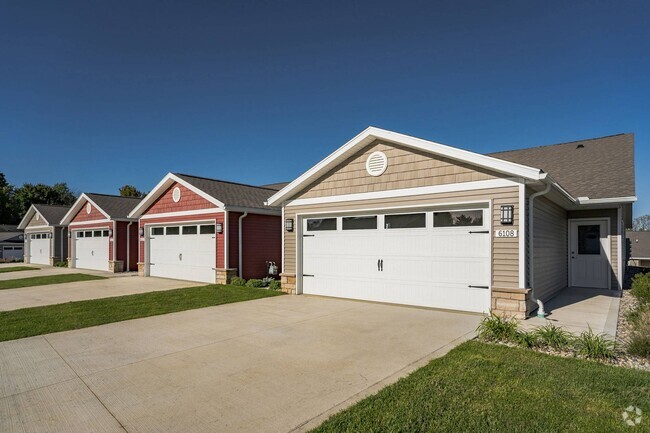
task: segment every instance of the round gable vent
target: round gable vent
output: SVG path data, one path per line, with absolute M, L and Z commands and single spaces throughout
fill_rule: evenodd
M 36 221 L 40 220 L 40 215 L 37 213 L 35 217 L 35 220 L 38 220 Z
M 172 194 L 172 198 L 175 203 L 179 202 L 181 197 L 181 191 L 179 187 L 175 187 Z
M 86 213 L 89 214 L 90 214 L 92 209 L 92 205 L 89 203 L 87 203 L 86 208 Z
M 380 176 L 386 171 L 387 167 L 387 157 L 384 152 L 377 151 L 370 154 L 366 162 L 366 169 L 368 173 L 372 176 Z

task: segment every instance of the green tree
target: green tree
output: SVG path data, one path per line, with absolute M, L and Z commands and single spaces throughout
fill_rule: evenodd
M 644 215 L 638 217 L 634 219 L 633 224 L 633 229 L 636 231 L 650 231 L 650 215 Z
M 4 174 L 0 172 L 0 224 L 9 224 L 15 222 L 15 209 L 13 197 L 14 197 L 14 190 L 13 186 L 8 183 Z
M 144 196 L 145 194 L 137 189 L 136 187 L 132 185 L 127 184 L 119 188 L 119 189 L 120 196 L 127 197 L 135 197 L 139 198 Z
M 15 189 L 14 197 L 15 221 L 19 221 L 32 204 L 69 205 L 73 204 L 76 199 L 75 195 L 69 188 L 66 183 L 58 183 L 52 186 L 41 184 L 33 184 L 27 183 L 22 186 Z

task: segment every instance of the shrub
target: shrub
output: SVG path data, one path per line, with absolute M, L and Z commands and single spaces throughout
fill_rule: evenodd
M 639 302 L 642 305 L 646 305 L 650 304 L 650 273 L 646 273 L 644 274 L 637 274 L 633 279 L 631 293 Z
M 263 285 L 264 287 L 268 287 L 275 279 L 272 277 L 265 277 L 262 279 Z
M 247 286 L 245 287 L 255 288 L 259 288 L 264 287 L 264 284 L 262 280 L 260 279 L 250 279 L 245 285 Z
M 538 340 L 537 334 L 533 331 L 515 331 L 514 342 L 518 345 L 524 348 L 529 348 L 527 349 L 533 348 L 539 345 Z
M 589 327 L 589 330 L 583 332 L 575 339 L 574 343 L 575 349 L 577 354 L 586 358 L 597 359 L 610 359 L 616 357 L 615 343 L 604 335 L 594 333 Z
M 274 290 L 281 290 L 281 284 L 279 280 L 273 280 L 269 285 L 269 289 Z
M 498 316 L 491 312 L 489 316 L 483 318 L 477 329 L 478 338 L 485 341 L 515 341 L 517 336 L 518 324 L 517 319 Z
M 234 286 L 246 286 L 246 280 L 240 277 L 236 276 L 231 278 L 230 284 Z
M 57 267 L 68 267 L 68 263 L 67 260 L 65 261 L 60 261 L 55 263 L 54 266 Z
M 627 347 L 627 351 L 631 354 L 640 356 L 650 358 L 650 309 L 646 309 L 645 311 L 640 312 L 635 322 L 635 326 L 630 336 Z
M 551 323 L 537 328 L 535 332 L 538 342 L 541 345 L 559 350 L 565 349 L 571 344 L 572 336 L 570 333 L 562 328 Z

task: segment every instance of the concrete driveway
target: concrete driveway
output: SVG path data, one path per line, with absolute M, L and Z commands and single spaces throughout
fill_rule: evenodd
M 112 297 L 133 294 L 204 285 L 203 283 L 155 278 L 142 278 L 132 273 L 116 274 L 105 272 L 75 269 L 45 267 L 37 271 L 25 271 L 5 273 L 0 274 L 2 280 L 31 277 L 36 276 L 57 275 L 71 273 L 80 273 L 105 276 L 109 279 L 101 280 L 83 281 L 21 288 L 0 290 L 0 311 L 6 311 L 30 307 L 64 303 L 74 301 Z
M 281 432 L 306 430 L 319 424 L 331 414 L 376 391 L 472 336 L 481 316 L 475 315 L 306 296 L 282 296 L 111 324 L 102 326 L 0 343 L 0 431 L 41 432 L 65 431 L 104 432 Z

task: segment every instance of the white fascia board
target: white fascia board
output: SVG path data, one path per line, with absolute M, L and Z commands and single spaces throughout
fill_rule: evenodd
M 496 188 L 519 186 L 520 182 L 516 179 L 493 179 L 491 180 L 477 181 L 421 187 L 379 191 L 332 196 L 318 197 L 292 200 L 286 203 L 286 207 L 295 206 L 322 204 L 362 200 L 383 199 L 430 194 L 467 191 Z
M 94 207 L 103 215 L 108 219 L 110 219 L 109 215 L 95 203 L 83 192 L 81 195 L 66 214 L 61 221 L 59 225 L 69 225 L 74 217 L 82 208 L 85 202 L 90 202 L 93 207 Z
M 109 223 L 113 221 L 114 220 L 108 219 L 101 219 L 99 220 L 81 221 L 68 223 L 70 224 L 67 225 L 72 228 L 73 227 L 90 225 L 104 223 Z
M 176 217 L 182 217 L 198 215 L 211 214 L 223 212 L 223 209 L 218 208 L 214 208 L 202 209 L 186 211 L 170 212 L 151 214 L 145 214 L 140 217 L 141 220 L 147 220 L 163 218 Z
M 168 173 L 127 216 L 130 218 L 139 218 L 173 183 L 179 183 L 198 195 L 220 208 L 225 207 L 222 202 L 186 181 L 180 178 L 172 173 Z
M 632 257 L 632 256 L 628 259 L 633 260 L 650 260 L 650 257 Z
M 22 229 L 23 230 L 27 228 L 27 225 L 34 215 L 38 212 L 33 204 L 32 204 L 26 213 L 17 227 L 18 229 Z M 42 219 L 45 221 L 45 218 Z
M 268 199 L 267 204 L 276 205 L 290 198 L 292 194 L 312 181 L 318 174 L 327 170 L 338 163 L 347 154 L 377 139 L 383 140 L 408 147 L 465 162 L 481 167 L 529 180 L 540 180 L 541 170 L 492 157 L 425 140 L 402 134 L 373 127 L 369 127 L 365 130 L 321 161 L 295 180 Z
M 633 203 L 637 201 L 637 196 L 629 196 L 627 197 L 617 197 L 607 198 L 591 199 L 587 197 L 577 197 L 577 204 L 616 204 Z
M 232 212 L 247 212 L 250 214 L 256 214 L 269 215 L 280 216 L 282 213 L 281 209 L 273 209 L 253 208 L 245 207 L 227 206 L 223 209 Z

